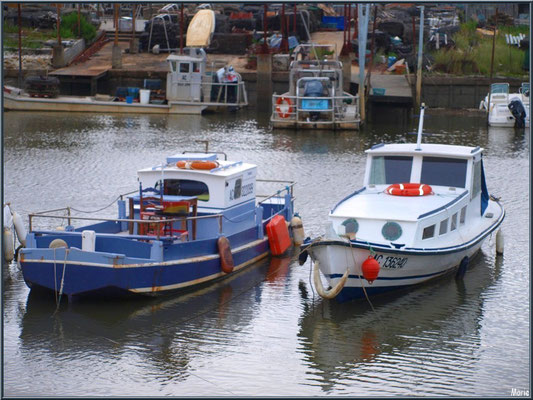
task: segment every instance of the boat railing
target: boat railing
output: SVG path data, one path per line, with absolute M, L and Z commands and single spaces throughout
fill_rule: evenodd
M 178 100 L 170 99 L 171 103 L 190 102 L 198 102 L 210 106 L 219 106 L 223 105 L 228 106 L 248 106 L 248 99 L 244 81 L 240 80 L 237 82 L 211 82 L 207 81 L 197 82 L 173 82 L 174 85 L 187 85 L 192 87 L 197 85 L 198 89 L 195 95 L 192 89 L 188 99 L 182 99 Z
M 280 95 L 273 94 L 272 99 L 273 121 L 289 121 L 294 120 L 300 123 L 308 123 L 313 124 L 318 121 L 308 120 L 304 118 L 310 114 L 308 113 L 317 112 L 329 115 L 329 119 L 323 120 L 323 114 L 319 122 L 322 123 L 335 123 L 340 121 L 345 122 L 359 120 L 359 97 L 349 94 L 344 94 L 340 96 L 305 97 L 300 96 Z M 303 100 L 327 101 L 327 107 L 307 108 L 303 108 L 302 105 Z M 346 115 L 346 107 L 351 104 L 355 104 L 355 114 L 351 118 Z
M 257 194 L 256 197 L 264 198 L 258 202 L 259 205 L 274 197 L 278 197 L 285 191 L 290 194 L 291 197 L 294 201 L 294 186 L 297 182 L 285 180 L 276 180 L 260 179 L 255 180 L 259 182 L 279 184 L 285 184 L 285 187 L 270 195 L 265 195 Z
M 219 233 L 222 234 L 223 230 L 223 225 L 222 221 L 224 217 L 223 214 L 217 214 L 169 218 L 153 219 L 149 219 L 145 220 L 141 219 L 117 218 L 93 217 L 72 216 L 72 207 L 66 207 L 58 209 L 50 210 L 39 212 L 29 214 L 29 232 L 34 232 L 34 219 L 39 218 L 45 218 L 65 220 L 67 221 L 68 225 L 71 225 L 73 220 L 82 221 L 89 221 L 108 222 L 134 224 L 133 223 L 155 225 L 157 226 L 156 234 L 152 235 L 137 235 L 140 237 L 159 238 L 167 235 L 161 235 L 162 229 L 165 225 L 170 223 L 179 222 L 188 224 L 188 221 L 194 221 L 206 219 L 218 219 Z M 60 211 L 67 212 L 67 215 L 54 215 L 49 213 L 61 212 Z M 173 238 L 172 229 L 169 236 Z M 193 241 L 195 238 L 193 232 Z M 57 230 L 58 233 L 62 231 Z

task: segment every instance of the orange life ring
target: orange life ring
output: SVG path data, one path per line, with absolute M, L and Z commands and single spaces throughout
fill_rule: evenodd
M 428 195 L 433 193 L 431 186 L 425 184 L 417 183 L 400 183 L 396 184 L 392 184 L 384 191 L 390 195 L 401 196 L 423 196 Z
M 219 163 L 215 161 L 195 160 L 182 161 L 184 160 L 176 162 L 177 167 L 182 169 L 205 170 L 210 170 L 219 167 Z
M 279 97 L 276 102 L 276 111 L 281 118 L 288 118 L 292 112 L 293 111 L 292 104 L 290 98 L 284 97 Z M 288 104 L 288 109 L 286 113 L 282 111 L 280 106 L 283 102 Z

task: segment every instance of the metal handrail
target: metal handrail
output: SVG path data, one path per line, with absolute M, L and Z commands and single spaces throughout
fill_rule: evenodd
M 32 219 L 36 217 L 62 219 L 67 219 L 70 225 L 70 220 L 102 221 L 109 222 L 121 222 L 145 224 L 155 224 L 160 225 L 166 223 L 189 221 L 212 218 L 218 218 L 219 222 L 219 233 L 222 233 L 222 222 L 223 214 L 217 214 L 201 216 L 195 216 L 165 219 L 144 220 L 132 219 L 109 218 L 95 217 L 78 217 L 69 215 L 67 216 L 50 215 L 42 214 L 46 212 L 53 212 L 67 210 L 70 212 L 70 206 L 65 208 L 56 210 L 50 210 L 37 213 L 28 214 L 29 220 L 29 232 L 32 232 L 33 228 Z M 157 237 L 160 237 L 158 229 Z

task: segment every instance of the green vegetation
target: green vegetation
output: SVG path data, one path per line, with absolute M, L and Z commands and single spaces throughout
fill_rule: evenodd
M 61 17 L 61 27 L 60 32 L 62 37 L 67 38 L 76 38 L 78 31 L 78 15 L 76 11 L 72 13 L 68 14 Z M 92 41 L 96 36 L 96 28 L 92 25 L 86 20 L 85 16 L 81 15 L 80 18 L 81 37 L 85 39 L 86 43 Z
M 34 30 L 27 28 L 23 28 L 22 33 L 22 48 L 43 48 L 42 43 L 50 39 L 56 38 L 56 32 L 52 30 Z M 3 23 L 3 43 L 5 47 L 12 48 L 18 48 L 18 26 L 8 23 Z
M 440 50 L 433 52 L 434 62 L 434 71 L 460 75 L 479 74 L 486 76 L 490 76 L 493 37 L 484 35 L 476 30 L 476 22 L 472 21 L 461 25 L 461 29 L 453 37 L 455 44 L 454 48 Z M 505 33 L 515 35 L 522 33 L 529 36 L 529 26 L 499 26 L 497 30 L 494 57 L 493 75 L 520 76 L 525 74 L 523 67 L 526 55 L 524 51 L 506 43 Z
M 35 49 L 43 47 L 43 42 L 52 39 L 57 39 L 57 29 L 45 30 L 34 29 L 22 27 L 22 47 Z M 62 16 L 60 32 L 62 39 L 73 39 L 78 37 L 78 20 L 77 11 L 69 14 Z M 3 23 L 3 43 L 5 47 L 12 48 L 18 48 L 18 25 L 10 23 Z M 81 31 L 81 35 L 88 44 L 96 37 L 97 31 L 95 27 L 89 23 L 82 14 L 80 18 Z

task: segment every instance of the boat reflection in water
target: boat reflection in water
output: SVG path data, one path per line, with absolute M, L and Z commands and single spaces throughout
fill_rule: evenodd
M 424 393 L 431 393 L 432 385 L 438 385 L 441 391 L 446 384 L 451 393 L 457 393 L 453 385 L 461 380 L 461 374 L 466 381 L 474 373 L 469 364 L 475 363 L 480 345 L 480 323 L 483 319 L 483 301 L 488 288 L 492 286 L 499 277 L 502 258 L 490 259 L 481 252 L 473 261 L 463 280 L 445 279 L 435 283 L 427 283 L 412 291 L 383 296 L 370 297 L 374 311 L 365 298 L 355 302 L 340 304 L 334 300 L 321 300 L 313 304 L 308 300 L 304 300 L 305 313 L 300 321 L 300 330 L 298 334 L 306 360 L 317 372 L 311 384 L 321 386 L 324 393 L 333 392 L 353 380 L 363 396 L 365 387 L 375 394 L 373 376 L 389 376 L 390 387 L 383 387 L 383 394 L 397 394 L 418 389 L 416 385 L 424 385 Z
M 180 296 L 163 296 L 149 299 L 143 298 L 126 300 L 61 302 L 57 313 L 54 295 L 44 291 L 30 291 L 22 321 L 20 349 L 23 357 L 28 359 L 44 358 L 53 363 L 81 360 L 115 366 L 123 370 L 123 362 L 139 363 L 145 366 L 141 370 L 156 368 L 165 376 L 171 372 L 174 380 L 186 379 L 190 361 L 196 356 L 201 356 L 238 343 L 239 331 L 246 330 L 255 317 L 254 311 L 260 302 L 263 287 L 285 277 L 292 259 L 290 254 L 282 258 L 265 259 L 248 268 L 233 275 L 224 280 Z M 107 378 L 107 369 L 102 376 Z M 102 361 L 102 354 L 106 355 Z

